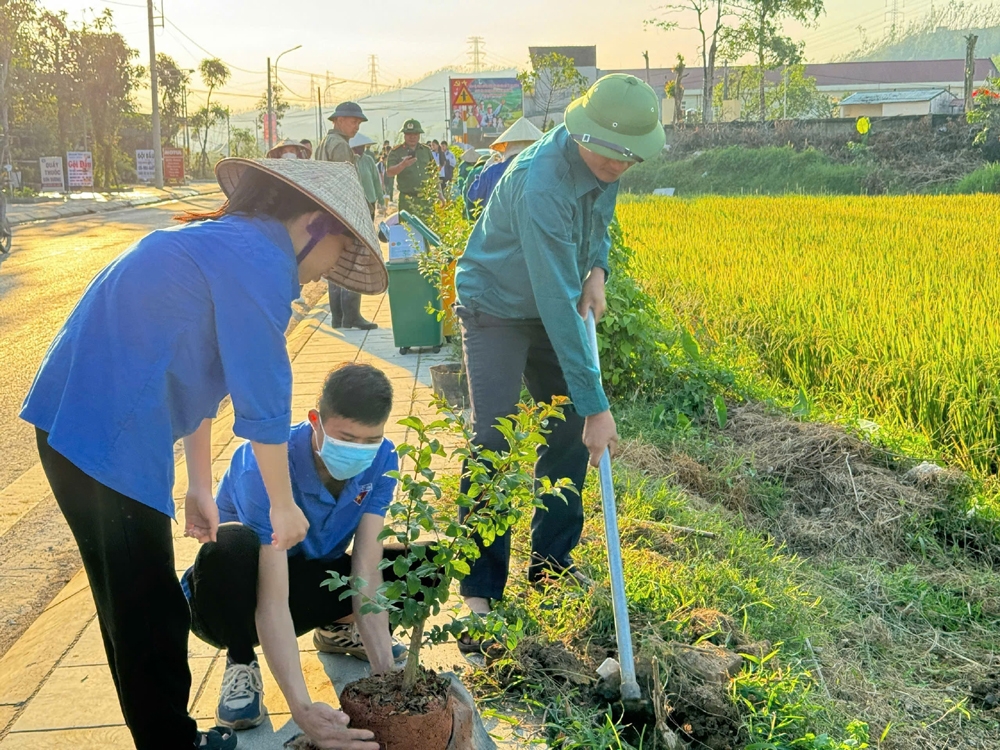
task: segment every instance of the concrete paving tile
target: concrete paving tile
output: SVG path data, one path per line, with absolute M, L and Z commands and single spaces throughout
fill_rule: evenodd
M 108 727 L 124 723 L 110 671 L 105 664 L 77 667 L 57 667 L 12 727 L 12 732 Z M 210 665 L 213 657 L 202 657 L 189 660 L 193 684 L 200 684 Z
M 54 599 L 22 636 L 0 659 L 0 704 L 17 704 L 28 700 L 62 656 L 96 614 L 85 573 L 81 569 Z
M 73 648 L 60 663 L 60 668 L 67 667 L 79 667 L 101 665 L 106 665 L 106 656 L 98 622 L 95 618 L 87 627 L 80 639 Z M 218 649 L 205 643 L 192 635 L 189 638 L 188 650 L 189 658 L 200 658 L 213 657 L 218 653 Z
M 0 706 L 0 734 L 1 736 L 11 722 L 17 712 L 18 707 L 14 706 Z
M 300 652 L 301 665 L 308 689 L 313 700 L 327 703 L 336 707 L 339 703 L 333 687 L 317 657 L 317 652 Z M 218 701 L 225 669 L 225 657 L 220 655 L 210 672 L 199 697 L 192 709 L 192 716 L 200 722 L 213 718 Z M 264 687 L 264 703 L 270 713 L 279 714 L 290 712 L 288 706 L 265 660 L 260 654 L 258 658 L 260 664 Z
M 131 736 L 126 726 L 118 726 L 38 732 L 11 732 L 0 744 L 0 750 L 38 750 L 43 747 L 47 750 L 95 750 L 124 749 L 133 747 Z

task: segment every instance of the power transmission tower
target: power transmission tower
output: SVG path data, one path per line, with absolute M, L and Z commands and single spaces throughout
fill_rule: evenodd
M 378 62 L 377 55 L 373 54 L 369 56 L 370 76 L 370 95 L 373 96 L 378 93 Z
M 886 0 L 886 4 L 887 10 L 885 14 L 885 18 L 888 23 L 888 34 L 891 39 L 895 39 L 902 28 L 904 14 L 903 12 L 904 0 Z
M 479 36 L 472 36 L 467 39 L 470 46 L 469 57 L 471 58 L 473 71 L 477 73 L 481 71 L 482 62 L 485 57 L 485 41 L 483 37 Z

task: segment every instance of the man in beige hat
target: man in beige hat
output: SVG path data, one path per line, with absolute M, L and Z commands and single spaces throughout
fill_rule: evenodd
M 344 162 L 357 166 L 358 155 L 354 152 L 350 144 L 351 139 L 357 135 L 362 123 L 368 121 L 362 109 L 356 102 L 341 102 L 328 118 L 334 124 L 314 154 L 314 160 L 321 161 Z M 370 330 L 378 328 L 377 323 L 365 319 L 361 314 L 361 295 L 342 288 L 330 281 L 328 288 L 333 328 L 357 328 L 361 330 Z
M 310 148 L 300 141 L 296 141 L 289 139 L 284 139 L 273 147 L 267 154 L 267 158 L 294 159 L 309 159 L 311 152 Z

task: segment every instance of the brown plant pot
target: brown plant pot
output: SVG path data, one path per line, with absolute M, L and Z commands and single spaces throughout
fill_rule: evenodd
M 404 693 L 402 686 L 402 671 L 383 676 L 370 677 L 348 684 L 340 695 L 341 709 L 351 718 L 350 727 L 372 730 L 382 750 L 446 750 L 452 733 L 453 715 L 449 696 L 450 680 L 438 676 L 433 671 L 422 670 L 423 674 L 415 687 Z
M 434 393 L 443 398 L 453 409 L 466 409 L 469 403 L 468 390 L 468 379 L 460 363 L 447 363 L 433 366 L 430 369 Z

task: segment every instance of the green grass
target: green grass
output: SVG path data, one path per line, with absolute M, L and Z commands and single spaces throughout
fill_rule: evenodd
M 637 193 L 650 193 L 655 188 L 674 187 L 681 196 L 712 194 L 726 195 L 806 193 L 810 194 L 861 195 L 871 168 L 862 165 L 837 163 L 815 148 L 798 151 L 791 147 L 770 147 L 755 149 L 731 146 L 704 152 L 698 155 L 674 161 L 658 158 L 633 167 L 621 179 L 621 189 Z

